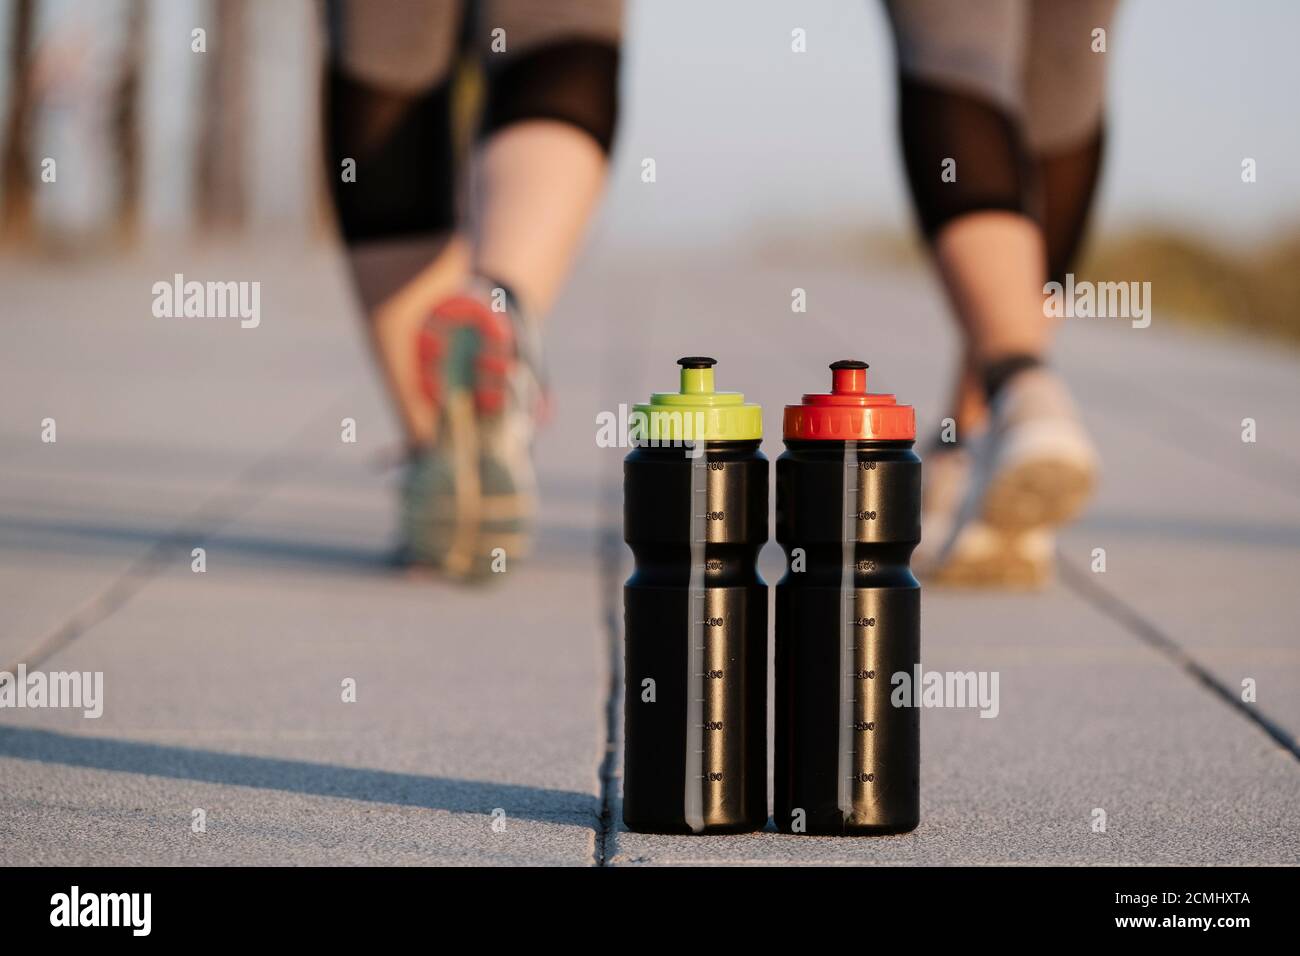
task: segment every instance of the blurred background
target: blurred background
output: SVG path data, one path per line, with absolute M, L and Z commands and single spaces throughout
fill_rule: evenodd
M 318 64 L 322 51 L 317 7 L 309 0 L 257 4 L 244 0 L 7 0 L 0 7 L 0 232 L 5 252 L 47 256 L 106 256 L 144 246 L 265 234 L 300 243 L 328 242 L 332 231 L 319 158 Z M 694 246 L 860 267 L 916 264 L 892 122 L 893 61 L 881 7 L 869 0 L 835 0 L 801 5 L 796 16 L 779 0 L 737 3 L 631 2 L 624 70 L 624 111 L 611 192 L 597 236 L 603 250 L 671 252 Z M 1300 7 L 1285 0 L 1254 0 L 1246 5 L 1205 0 L 1127 0 L 1112 31 L 1109 146 L 1100 203 L 1082 276 L 1105 280 L 1141 272 L 1159 288 L 1160 305 L 1180 319 L 1247 327 L 1300 341 L 1300 162 L 1300 125 L 1292 121 L 1300 71 L 1290 46 L 1300 27 Z M 678 202 L 641 187 L 635 170 L 649 155 Z M 811 55 L 789 54 L 791 15 L 808 31 Z M 42 188 L 42 159 L 57 155 L 58 189 Z M 1247 157 L 1256 162 L 1258 183 L 1243 184 L 1240 167 Z M 204 52 L 195 52 L 194 29 L 203 29 Z

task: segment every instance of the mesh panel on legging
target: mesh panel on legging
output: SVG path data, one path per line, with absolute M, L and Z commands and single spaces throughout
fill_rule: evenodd
M 605 40 L 575 39 L 548 42 L 495 63 L 489 58 L 487 91 L 481 133 L 485 137 L 510 124 L 532 119 L 550 119 L 567 123 L 589 133 L 606 153 L 610 150 L 617 120 L 619 51 L 617 46 Z
M 1068 149 L 1033 157 L 1038 198 L 1037 217 L 1041 224 L 1046 244 L 1048 278 L 1062 283 L 1080 247 L 1098 181 L 1102 159 L 1104 138 L 1103 129 L 1099 128 L 1083 142 Z
M 328 70 L 325 125 L 329 166 L 326 171 L 343 235 L 347 241 L 439 232 L 451 229 L 455 220 L 455 161 L 451 130 L 451 84 L 447 81 L 423 92 L 409 93 L 380 89 L 349 77 L 337 69 Z M 344 182 L 341 173 L 344 159 L 356 161 L 356 181 Z
M 1018 125 L 1006 111 L 985 98 L 915 80 L 905 74 L 899 77 L 899 121 L 905 168 L 921 228 L 931 238 L 948 220 L 976 210 L 1002 210 L 1027 214 L 1030 176 Z M 943 175 L 955 159 L 954 177 Z

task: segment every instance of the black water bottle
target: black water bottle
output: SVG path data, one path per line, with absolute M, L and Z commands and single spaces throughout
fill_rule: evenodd
M 738 393 L 714 392 L 712 358 L 681 358 L 680 392 L 655 394 L 648 404 L 634 406 L 629 429 L 636 446 L 624 461 L 624 529 L 636 566 L 625 586 L 625 749 L 622 818 L 631 831 L 714 834 L 763 828 L 767 818 L 766 684 L 767 658 L 767 589 L 756 568 L 757 553 L 768 538 L 768 461 L 759 449 L 762 435 L 761 410 Z
M 895 707 L 893 676 L 904 672 L 910 681 L 919 663 L 920 588 L 908 565 L 920 537 L 921 462 L 913 450 L 915 430 L 914 410 L 887 395 L 866 392 L 866 363 L 842 360 L 831 365 L 834 380 L 830 394 L 805 394 L 802 404 L 785 407 L 785 451 L 777 461 L 777 539 L 787 556 L 788 570 L 776 587 L 775 823 L 782 832 L 818 834 L 870 834 L 908 831 L 919 822 L 919 710 L 909 700 Z

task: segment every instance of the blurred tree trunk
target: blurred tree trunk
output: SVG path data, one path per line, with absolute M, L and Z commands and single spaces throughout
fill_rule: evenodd
M 10 30 L 9 85 L 9 109 L 3 136 L 3 150 L 0 160 L 0 241 L 19 244 L 31 237 L 33 209 L 30 135 L 32 111 L 32 85 L 31 55 L 37 0 L 13 0 Z
M 127 11 L 127 33 L 122 54 L 121 70 L 114 99 L 115 107 L 112 132 L 118 167 L 119 192 L 115 226 L 120 240 L 129 243 L 137 238 L 140 220 L 142 143 L 142 131 L 140 125 L 140 99 L 144 49 L 147 31 L 145 0 L 129 0 Z
M 331 239 L 337 235 L 337 228 L 331 177 L 339 175 L 339 170 L 332 165 L 331 154 L 328 144 L 330 116 L 329 109 L 329 77 L 333 64 L 330 36 L 323 17 L 318 17 L 312 35 L 312 52 L 309 60 L 310 68 L 315 69 L 315 123 L 307 144 L 307 168 L 314 170 L 311 199 L 312 212 L 310 229 L 315 238 Z
M 203 121 L 199 137 L 197 172 L 198 223 L 202 230 L 235 230 L 243 224 L 247 200 L 246 189 L 247 151 L 245 147 L 246 82 L 248 70 L 245 36 L 247 13 L 246 0 L 213 0 L 214 35 L 209 37 L 204 74 L 202 104 Z

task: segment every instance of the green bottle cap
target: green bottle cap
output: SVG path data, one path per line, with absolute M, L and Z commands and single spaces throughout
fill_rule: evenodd
M 762 439 L 762 414 L 760 406 L 745 402 L 743 393 L 714 391 L 714 368 L 716 359 L 705 357 L 684 357 L 676 363 L 681 367 L 679 392 L 653 393 L 649 404 L 635 404 L 632 421 L 634 438 L 663 442 L 706 441 L 741 441 Z

